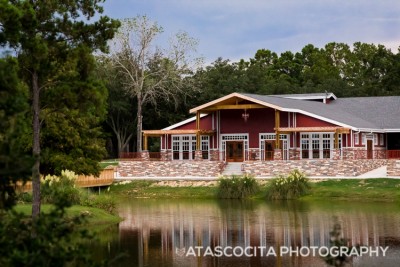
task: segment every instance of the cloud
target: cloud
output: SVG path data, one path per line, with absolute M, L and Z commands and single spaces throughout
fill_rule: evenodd
M 294 52 L 299 51 L 307 44 L 311 43 L 318 47 L 322 47 L 329 42 L 343 42 L 349 44 L 359 41 L 368 43 L 383 44 L 390 47 L 395 53 L 400 43 L 400 20 L 398 14 L 400 14 L 400 5 L 397 0 L 301 0 L 196 0 L 121 0 L 106 2 L 105 9 L 112 17 L 133 17 L 138 14 L 147 14 L 150 18 L 160 23 L 168 34 L 182 30 L 187 31 L 190 35 L 199 40 L 199 52 L 206 57 L 207 61 L 213 61 L 219 57 L 233 60 L 252 57 L 258 49 L 264 48 L 279 53 L 290 50 Z

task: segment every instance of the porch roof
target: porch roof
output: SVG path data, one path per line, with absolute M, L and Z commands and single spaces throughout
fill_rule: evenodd
M 280 133 L 287 132 L 287 133 L 294 132 L 328 132 L 347 133 L 345 134 L 350 133 L 350 129 L 349 128 L 341 127 L 281 127 L 277 129 L 274 129 L 280 132 Z
M 143 135 L 148 136 L 160 136 L 168 134 L 171 135 L 176 135 L 191 134 L 195 134 L 199 131 L 200 135 L 210 135 L 214 134 L 215 131 L 213 130 L 205 130 L 199 129 L 201 130 L 191 129 L 174 129 L 168 130 L 162 129 L 164 130 L 143 130 Z

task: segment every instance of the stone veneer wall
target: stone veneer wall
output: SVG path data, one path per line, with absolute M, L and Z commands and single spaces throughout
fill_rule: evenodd
M 295 169 L 297 169 L 303 172 L 308 176 L 319 176 L 342 177 L 354 177 L 383 166 L 387 165 L 387 160 L 375 159 L 369 160 L 308 160 L 286 161 L 279 160 L 269 161 L 261 161 L 245 162 L 245 172 L 253 175 L 257 177 L 284 175 L 286 175 Z
M 297 169 L 303 172 L 308 176 L 347 177 L 354 177 L 383 166 L 387 165 L 387 177 L 400 176 L 400 160 L 392 159 L 388 160 L 382 159 L 364 159 L 362 160 L 307 160 L 285 161 L 281 160 L 267 161 L 247 161 L 243 163 L 245 172 L 253 175 L 257 177 L 273 177 L 281 174 L 286 175 L 293 170 Z M 119 176 L 124 177 L 144 178 L 149 177 L 217 177 L 222 171 L 224 167 L 224 163 L 220 161 L 196 160 L 198 161 L 120 161 L 118 168 Z
M 222 171 L 224 164 L 225 163 L 218 161 L 198 160 L 196 161 L 120 161 L 117 171 L 118 171 L 120 177 L 135 177 L 139 178 L 154 177 L 183 177 L 187 176 L 198 177 L 217 177 Z
M 400 159 L 389 159 L 387 162 L 387 176 L 390 177 L 395 176 L 399 176 L 400 178 Z

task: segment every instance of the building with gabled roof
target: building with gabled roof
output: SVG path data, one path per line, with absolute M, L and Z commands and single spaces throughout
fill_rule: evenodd
M 195 151 L 202 151 L 201 155 L 202 159 L 233 161 L 285 159 L 320 159 L 327 158 L 331 159 L 345 156 L 344 150 L 354 153 L 358 150 L 358 157 L 372 158 L 383 157 L 387 150 L 400 150 L 400 96 L 337 98 L 333 93 L 311 94 L 277 95 L 262 95 L 242 93 L 233 93 L 191 109 L 189 113 L 195 113 L 197 116 L 158 131 L 144 131 L 144 137 L 157 135 L 162 137 L 162 151 L 172 154 L 171 160 L 195 159 Z
M 163 129 L 143 131 L 144 145 L 143 159 L 159 158 L 163 161 L 180 162 L 195 161 L 240 162 L 244 171 L 252 173 L 251 166 L 255 164 L 258 169 L 266 168 L 266 162 L 280 161 L 292 164 L 290 168 L 307 169 L 309 165 L 342 160 L 376 160 L 392 158 L 400 158 L 400 96 L 339 98 L 331 93 L 276 95 L 263 95 L 243 93 L 232 93 L 191 109 L 190 112 L 196 116 Z M 161 137 L 161 151 L 155 156 L 147 151 L 147 137 Z M 358 174 L 366 170 L 387 164 L 383 161 L 377 164 L 353 173 Z M 358 168 L 348 165 L 347 170 Z M 264 170 L 261 175 L 269 175 Z M 321 174 L 319 170 L 315 175 Z M 301 163 L 289 163 L 296 161 Z

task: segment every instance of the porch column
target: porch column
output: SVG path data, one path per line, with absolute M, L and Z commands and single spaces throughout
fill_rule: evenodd
M 339 148 L 338 132 L 337 130 L 336 130 L 334 134 L 334 148 L 337 149 Z
M 280 112 L 279 110 L 275 110 L 275 135 L 276 133 L 275 140 L 275 147 L 273 160 L 282 160 L 282 150 L 280 146 L 280 130 L 279 132 L 280 124 Z
M 280 126 L 280 112 L 279 110 L 275 110 L 275 132 L 276 136 L 275 143 L 275 147 L 276 149 L 280 149 L 280 134 L 279 130 Z
M 148 149 L 148 138 L 147 134 L 143 134 L 144 138 L 143 146 L 143 150 L 147 151 Z
M 338 130 L 335 130 L 334 137 L 334 149 L 332 157 L 332 159 L 337 160 L 341 159 L 340 158 L 339 143 L 339 135 Z
M 201 140 L 199 139 L 201 138 L 200 133 L 200 113 L 199 110 L 196 114 L 196 147 L 195 156 L 195 160 L 202 160 L 202 151 L 200 149 Z

